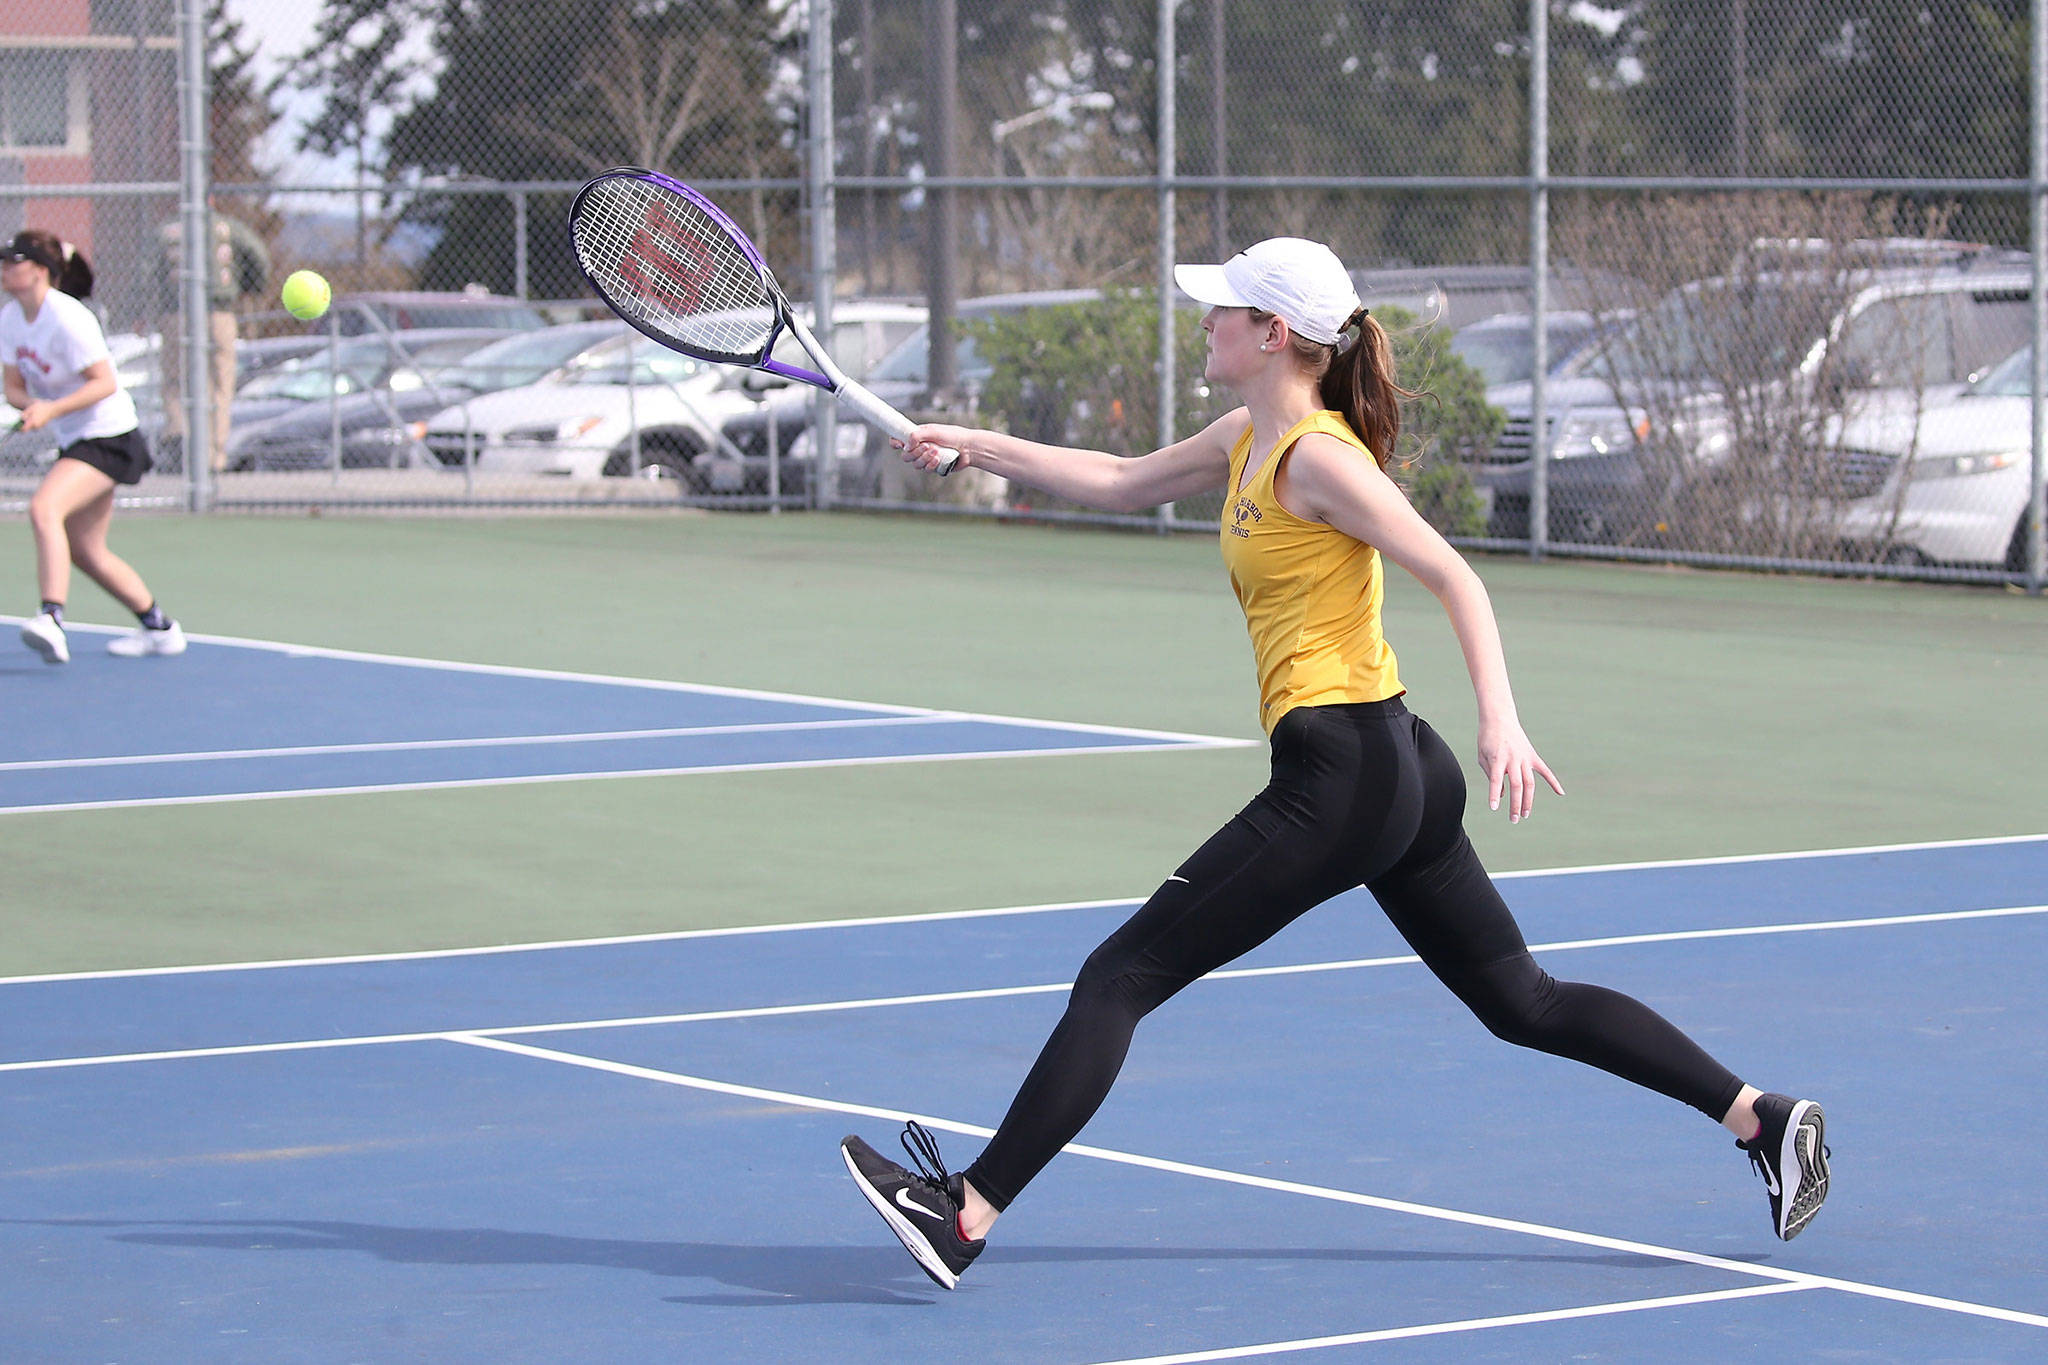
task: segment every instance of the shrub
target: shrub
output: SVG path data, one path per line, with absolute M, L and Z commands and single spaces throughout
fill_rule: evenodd
M 993 314 L 967 325 L 993 372 L 980 398 L 985 419 L 1030 439 L 1136 456 L 1157 446 L 1157 295 L 1136 289 L 1107 292 L 1101 299 Z M 1404 386 L 1426 394 L 1407 406 L 1401 440 L 1389 467 L 1424 516 L 1445 534 L 1477 534 L 1484 528 L 1479 499 L 1460 460 L 1491 445 L 1505 418 L 1485 401 L 1482 377 L 1451 350 L 1445 330 L 1417 325 L 1413 315 L 1391 307 L 1376 314 L 1391 337 L 1398 374 Z M 1190 433 L 1226 411 L 1231 396 L 1213 391 L 1202 378 L 1205 346 L 1197 309 L 1175 308 L 1176 433 Z

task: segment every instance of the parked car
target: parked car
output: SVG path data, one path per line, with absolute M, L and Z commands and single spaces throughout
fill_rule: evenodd
M 767 490 L 771 448 L 784 453 L 781 487 L 791 493 L 805 486 L 806 462 L 789 453 L 789 445 L 808 424 L 813 388 L 771 374 L 698 362 L 633 333 L 594 348 L 536 384 L 489 394 L 438 412 L 424 425 L 423 443 L 441 468 L 542 474 L 584 479 L 628 475 L 675 478 L 692 493 L 757 493 Z M 835 306 L 832 350 L 841 367 L 860 378 L 870 357 L 882 354 L 924 320 L 923 308 L 901 303 L 849 302 Z M 777 357 L 801 364 L 801 347 L 787 336 L 778 343 Z
M 1461 326 L 1451 337 L 1450 348 L 1479 374 L 1489 391 L 1499 385 L 1529 382 L 1532 377 L 1534 326 L 1528 313 L 1503 313 Z M 1546 375 L 1559 373 L 1595 333 L 1595 315 L 1581 310 L 1547 313 L 1545 331 L 1548 350 Z
M 388 336 L 381 334 L 350 337 L 274 366 L 241 385 L 232 407 L 228 457 L 232 464 L 237 447 L 262 421 L 300 411 L 306 405 L 388 386 L 419 387 L 418 363 L 446 364 L 506 335 L 499 329 L 455 329 L 426 329 Z
M 1823 364 L 1862 406 L 1886 403 L 1885 393 L 1910 387 L 1937 402 L 2023 341 L 2030 327 L 2031 271 L 2022 256 L 1982 249 L 1921 265 L 1885 264 L 1853 272 L 1846 290 L 1814 290 L 1814 273 L 1762 271 L 1743 282 L 1742 310 L 1758 321 L 1758 334 L 1774 329 L 1785 337 L 1771 382 L 1790 395 L 1816 384 Z M 1678 490 L 1666 462 L 1654 457 L 1650 439 L 1653 410 L 1674 429 L 1659 434 L 1685 443 L 1708 468 L 1728 447 L 1724 396 L 1715 384 L 1709 359 L 1729 339 L 1695 333 L 1703 293 L 1730 287 L 1720 279 L 1689 284 L 1613 334 L 1583 348 L 1547 386 L 1549 536 L 1562 541 L 1620 544 L 1636 536 Z M 1488 535 L 1516 540 L 1529 536 L 1532 416 L 1527 382 L 1491 390 L 1488 398 L 1505 411 L 1507 422 L 1494 448 L 1470 470 L 1488 512 Z M 1841 307 L 1802 333 L 1786 316 L 1816 294 L 1840 293 Z
M 1893 563 L 1992 566 L 2019 573 L 2025 566 L 2031 485 L 2033 348 L 2026 346 L 1946 402 L 1921 407 L 1896 403 L 1861 414 L 1846 424 L 1836 445 L 1842 455 L 1840 533 L 1862 556 Z
M 537 330 L 550 324 L 547 316 L 535 304 L 478 290 L 444 292 L 422 291 L 369 291 L 340 295 L 331 305 L 336 327 L 345 336 L 382 332 L 450 328 L 490 328 L 504 330 Z M 325 319 L 318 326 L 325 330 Z
M 1531 271 L 1526 264 L 1467 264 L 1354 269 L 1349 273 L 1362 301 L 1370 308 L 1400 307 L 1425 324 L 1460 329 L 1476 321 L 1502 314 L 1528 314 L 1533 306 Z M 1561 268 L 1551 271 L 1546 284 L 1546 308 L 1563 311 L 1587 311 L 1631 296 L 1626 281 L 1618 276 Z
M 265 371 L 278 365 L 326 348 L 331 340 L 323 329 L 297 334 L 238 340 L 236 349 L 237 387 Z
M 336 398 L 332 404 L 314 400 L 236 431 L 230 438 L 228 460 L 230 469 L 283 469 L 328 466 L 338 458 L 341 468 L 406 467 L 426 462 L 423 418 L 482 394 L 534 383 L 592 348 L 623 335 L 626 324 L 614 321 L 571 324 L 515 333 L 395 333 L 390 340 L 408 352 L 408 363 L 394 370 L 382 384 Z M 410 344 L 417 338 L 441 335 L 445 339 L 420 346 Z
M 869 389 L 899 410 L 924 404 L 930 393 L 930 334 L 928 325 L 919 325 L 876 363 L 864 382 Z M 993 314 L 1046 306 L 1091 302 L 1102 297 L 1098 290 L 1033 291 L 960 300 L 955 309 L 955 324 L 970 322 Z M 960 396 L 970 398 L 980 392 L 993 370 L 965 329 L 956 327 L 955 376 Z

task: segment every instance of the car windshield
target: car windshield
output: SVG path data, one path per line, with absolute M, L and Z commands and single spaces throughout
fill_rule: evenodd
M 536 382 L 606 339 L 604 333 L 581 326 L 523 333 L 490 343 L 436 374 L 435 383 L 486 392 L 529 385 Z
M 1988 396 L 2029 397 L 2032 391 L 2033 352 L 2031 347 L 2024 347 L 1998 364 L 1969 390 L 1972 394 Z
M 331 351 L 325 349 L 281 363 L 252 378 L 238 390 L 237 398 L 323 399 L 333 394 L 348 394 L 377 384 L 391 362 L 389 346 L 381 336 L 345 340 Z
M 920 326 L 877 364 L 867 377 L 868 383 L 902 383 L 922 386 L 928 381 L 930 340 L 928 327 Z M 962 333 L 955 342 L 955 374 L 964 378 L 987 375 L 991 367 L 983 360 L 973 337 Z M 968 317 L 957 322 L 972 321 Z
M 433 328 L 487 328 L 509 330 L 531 330 L 546 327 L 547 319 L 532 305 L 515 301 L 496 302 L 453 300 L 443 302 L 431 300 L 370 300 L 367 306 L 382 319 L 385 328 L 397 330 Z
M 491 337 L 484 335 L 408 341 L 402 336 L 391 341 L 381 337 L 361 337 L 344 341 L 331 352 L 324 349 L 280 364 L 253 377 L 238 390 L 237 398 L 322 399 L 386 385 L 403 388 L 446 383 L 444 373 L 469 357 Z
M 415 345 L 404 345 L 402 337 L 403 355 L 393 353 L 391 368 L 379 382 L 395 388 L 415 388 L 429 385 L 448 386 L 456 382 L 449 378 L 451 372 L 472 361 L 482 347 L 497 344 L 488 335 L 444 339 Z
M 1737 288 L 1715 282 L 1676 290 L 1609 340 L 1588 347 L 1569 368 L 1569 373 L 1603 379 L 1717 382 L 1732 376 L 1744 380 L 1783 377 L 1825 333 L 1833 300 L 1824 289 L 1785 289 L 1762 281 L 1745 281 Z
M 1463 328 L 1452 337 L 1451 348 L 1478 372 L 1487 386 L 1531 380 L 1533 367 L 1533 328 L 1525 321 L 1506 323 L 1480 323 Z M 1593 332 L 1589 321 L 1553 321 L 1546 327 L 1551 373 L 1557 372 Z
M 560 382 L 574 384 L 613 385 L 635 384 L 662 385 L 680 382 L 704 372 L 708 367 L 704 363 L 668 349 L 645 337 L 630 335 L 587 350 L 574 358 L 556 374 Z

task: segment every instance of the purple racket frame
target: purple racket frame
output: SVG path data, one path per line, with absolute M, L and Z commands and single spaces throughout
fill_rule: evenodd
M 775 321 L 761 350 L 751 353 L 721 351 L 680 341 L 631 315 L 612 298 L 612 292 L 585 267 L 581 254 L 577 255 L 577 267 L 594 289 L 632 327 L 665 346 L 714 363 L 742 364 L 829 389 L 835 387 L 832 376 L 773 359 L 771 353 L 776 338 L 796 322 L 773 272 L 745 232 L 715 204 L 693 188 L 662 173 L 638 167 L 621 167 L 606 172 L 584 185 L 569 211 L 573 222 L 586 198 L 607 181 L 629 178 L 644 181 L 683 198 L 713 222 L 736 245 L 761 277 Z
M 709 218 L 738 247 L 758 273 L 775 320 L 760 350 L 750 353 L 724 352 L 680 341 L 633 316 L 585 266 L 581 251 L 576 252 L 577 267 L 600 297 L 631 327 L 666 347 L 714 363 L 743 365 L 821 388 L 832 393 L 867 424 L 905 443 L 915 424 L 840 370 L 818 339 L 794 313 L 774 274 L 747 234 L 708 198 L 673 177 L 641 167 L 622 167 L 605 172 L 584 185 L 570 209 L 572 232 L 586 198 L 605 181 L 636 178 L 682 198 Z M 793 332 L 823 369 L 816 371 L 771 357 L 775 341 L 785 331 Z M 956 451 L 933 468 L 942 477 L 951 472 L 959 459 Z

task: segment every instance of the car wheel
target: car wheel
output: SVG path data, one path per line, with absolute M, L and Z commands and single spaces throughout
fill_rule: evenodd
M 1929 559 L 1918 547 L 1901 544 L 1893 544 L 1886 548 L 1881 557 L 1881 562 L 1886 566 L 1906 568 L 1924 567 L 1930 563 Z
M 1549 518 L 1550 536 L 1552 542 L 1598 546 L 1619 546 L 1633 544 L 1646 524 L 1646 513 L 1632 501 L 1605 506 L 1553 507 Z
M 2032 521 L 2029 508 L 2022 511 L 2017 521 L 2006 553 L 2004 567 L 2009 573 L 2020 574 L 2026 573 Z
M 660 480 L 664 479 L 679 482 L 687 493 L 702 492 L 702 480 L 695 468 L 695 461 L 702 449 L 686 438 L 670 435 L 655 435 L 642 438 L 638 477 Z M 634 473 L 631 451 L 629 447 L 614 452 L 604 465 L 603 474 L 608 477 L 627 477 Z

